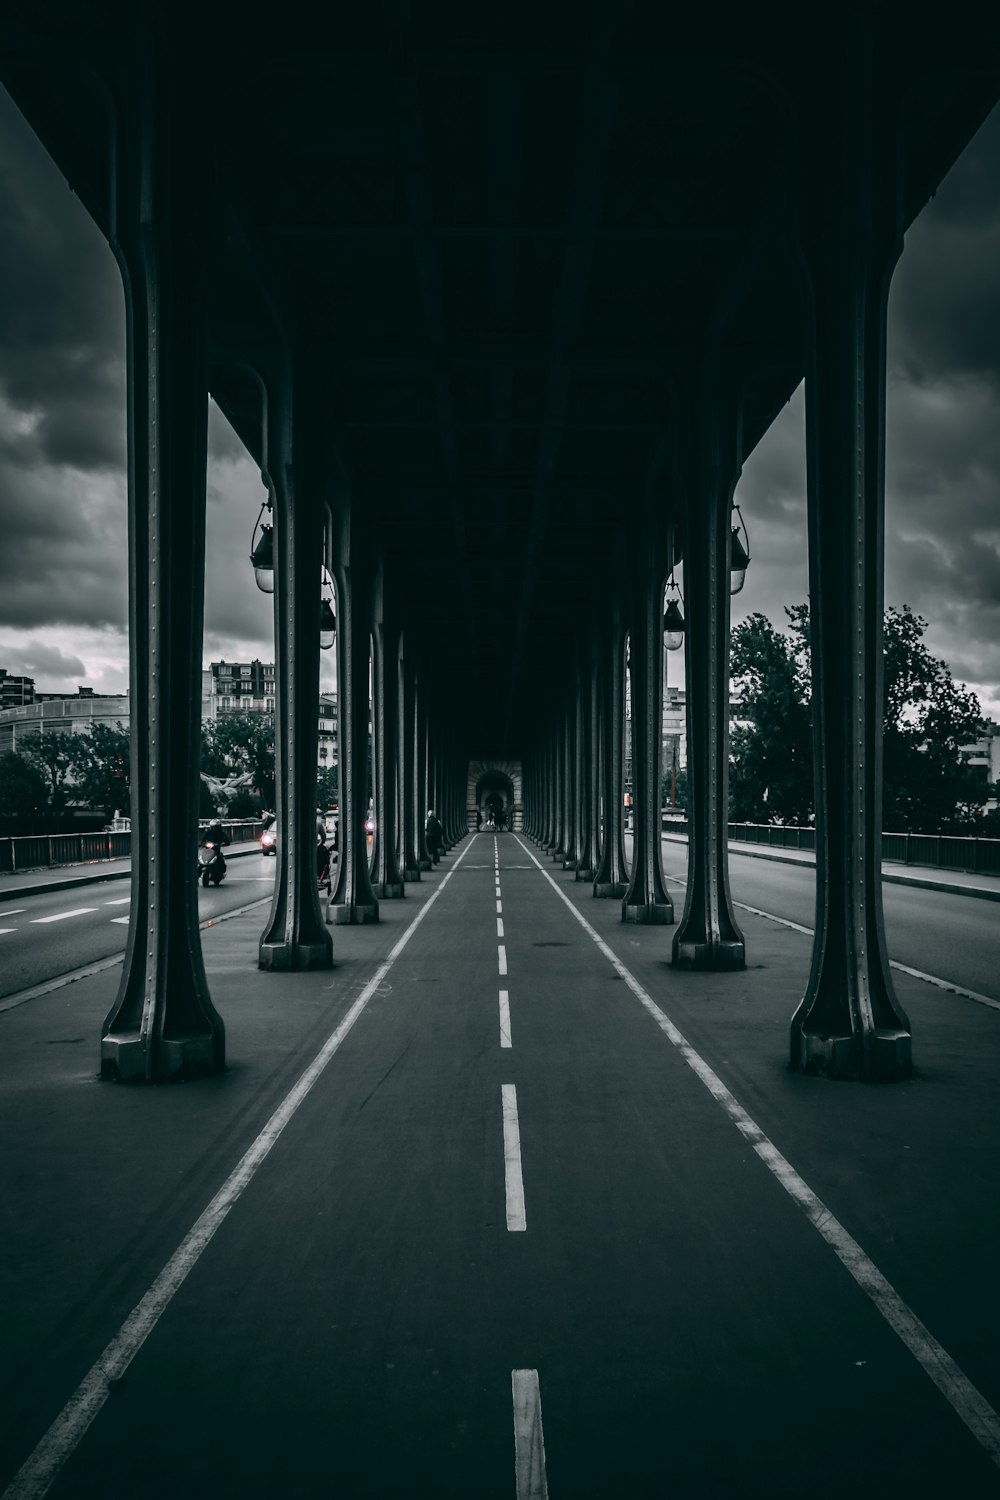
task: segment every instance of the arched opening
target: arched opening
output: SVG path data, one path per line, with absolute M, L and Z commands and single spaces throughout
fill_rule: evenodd
M 515 798 L 513 781 L 505 773 L 494 770 L 482 774 L 476 783 L 475 798 L 477 817 L 477 827 L 501 830 L 512 829 Z

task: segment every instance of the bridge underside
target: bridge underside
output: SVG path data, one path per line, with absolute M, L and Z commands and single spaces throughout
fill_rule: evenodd
M 8 9 L 0 26 L 0 76 L 113 245 L 128 305 L 132 701 L 134 813 L 134 898 L 151 922 L 132 931 L 122 988 L 104 1030 L 108 1076 L 158 1078 L 221 1068 L 224 1036 L 200 963 L 187 837 L 196 817 L 206 402 L 210 390 L 259 464 L 273 545 L 279 729 L 278 810 L 285 836 L 275 905 L 259 951 L 265 968 L 329 965 L 333 922 L 368 922 L 429 865 L 422 818 L 433 804 L 451 841 L 465 830 L 470 754 L 521 761 L 524 828 L 638 923 L 673 922 L 658 855 L 663 591 L 672 563 L 683 557 L 688 644 L 691 875 L 671 954 L 681 967 L 741 968 L 746 949 L 729 900 L 725 847 L 731 497 L 741 466 L 803 376 L 807 387 L 819 880 L 816 962 L 790 1037 L 793 1064 L 839 1076 L 899 1078 L 910 1070 L 910 1032 L 885 964 L 878 879 L 884 307 L 903 232 L 1000 95 L 997 18 L 970 31 L 958 8 L 918 35 L 903 4 L 841 7 L 818 49 L 797 5 L 673 10 L 653 0 L 484 8 L 438 4 L 335 7 L 319 22 L 307 8 L 108 4 Z M 339 885 L 321 912 L 311 870 L 321 565 L 336 586 L 342 820 Z M 625 868 L 621 827 L 621 731 L 626 637 L 633 717 L 634 851 Z M 371 854 L 366 839 L 369 640 L 374 642 L 377 834 Z

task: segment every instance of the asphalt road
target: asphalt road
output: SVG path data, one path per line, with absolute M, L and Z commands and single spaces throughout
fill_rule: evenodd
M 1000 1395 L 995 1349 L 1000 1320 L 982 1172 L 964 1188 L 947 1161 L 932 1214 L 932 1153 L 969 1125 L 950 1106 L 929 1134 L 919 1114 L 931 1088 L 863 1089 L 804 1081 L 754 1057 L 771 1049 L 769 1009 L 784 956 L 808 954 L 807 939 L 752 917 L 754 970 L 743 976 L 672 976 L 662 960 L 669 933 L 625 928 L 517 838 L 480 836 L 466 843 L 377 929 L 341 929 L 333 975 L 263 976 L 236 955 L 253 918 L 222 924 L 205 944 L 219 989 L 228 973 L 236 1065 L 229 1081 L 153 1092 L 82 1085 L 68 1068 L 31 1149 L 36 1165 L 79 1193 L 77 1162 L 93 1157 L 92 1202 L 108 1178 L 116 1187 L 86 1230 L 50 1186 L 48 1221 L 34 1226 L 14 1203 L 7 1226 L 26 1280 L 50 1296 L 12 1295 L 0 1429 L 19 1451 L 54 1418 L 214 1192 L 229 1206 L 153 1316 L 146 1336 L 43 1492 L 58 1497 L 352 1497 L 617 1500 L 621 1497 L 917 1497 L 997 1495 L 1000 1475 L 953 1406 L 848 1270 L 807 1213 L 636 993 L 665 997 L 722 1082 L 737 1090 L 831 1208 L 997 1406 Z M 326 1033 L 339 1041 L 238 1189 L 224 1176 Z M 47 1001 L 9 1012 L 11 1065 L 33 1066 Z M 953 1040 L 974 1060 L 997 1034 L 994 1013 L 966 1004 Z M 246 1028 L 276 1026 L 288 1051 L 252 1075 Z M 65 1125 L 59 1110 L 88 1123 L 87 1154 Z M 127 1148 L 146 1120 L 142 1154 Z
M 882 891 L 886 940 L 890 959 L 1000 1001 L 1000 902 L 987 901 L 949 892 L 885 883 Z M 815 875 L 813 866 L 785 863 L 730 851 L 730 882 L 734 901 L 746 907 L 765 911 L 812 929 L 815 921 Z M 663 846 L 664 873 L 675 877 L 669 887 L 680 914 L 683 904 L 683 879 L 686 869 L 686 845 L 666 840 Z
M 60 975 L 124 951 L 130 905 L 128 879 L 101 881 L 59 892 L 43 891 L 15 902 L 0 904 L 0 999 Z M 270 895 L 274 881 L 274 859 L 248 857 L 228 860 L 226 878 L 220 887 L 198 888 L 199 914 L 206 920 Z

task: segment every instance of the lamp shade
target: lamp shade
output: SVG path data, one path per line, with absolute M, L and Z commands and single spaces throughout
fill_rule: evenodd
M 667 603 L 663 619 L 663 635 L 664 645 L 667 650 L 677 650 L 683 644 L 686 625 L 677 600 L 672 598 Z
M 260 536 L 251 554 L 251 561 L 254 569 L 257 586 L 264 593 L 274 593 L 273 528 L 265 524 L 261 526 Z
M 749 555 L 741 539 L 738 528 L 734 526 L 731 533 L 730 572 L 730 593 L 734 595 L 741 591 L 745 582 L 746 571 L 750 561 Z
M 321 603 L 320 620 L 320 634 L 319 641 L 321 649 L 329 649 L 333 645 L 336 634 L 336 619 L 330 601 L 324 598 Z

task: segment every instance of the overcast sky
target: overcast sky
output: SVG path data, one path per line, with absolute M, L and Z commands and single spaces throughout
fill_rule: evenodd
M 0 668 L 34 677 L 40 691 L 124 691 L 128 685 L 125 479 L 124 312 L 119 273 L 106 244 L 4 92 L 0 89 L 0 517 Z M 928 644 L 979 697 L 985 712 L 1000 718 L 1000 108 L 990 118 L 908 234 L 890 300 L 886 512 L 886 602 L 910 605 L 929 622 Z M 258 474 L 218 412 L 212 411 L 208 490 L 208 555 L 212 587 L 206 600 L 204 660 L 274 659 L 270 599 L 254 588 L 248 558 L 251 530 L 263 495 Z M 748 462 L 736 493 L 749 527 L 753 560 L 744 591 L 734 599 L 734 620 L 759 609 L 784 628 L 783 606 L 807 598 L 803 393 L 800 389 Z

